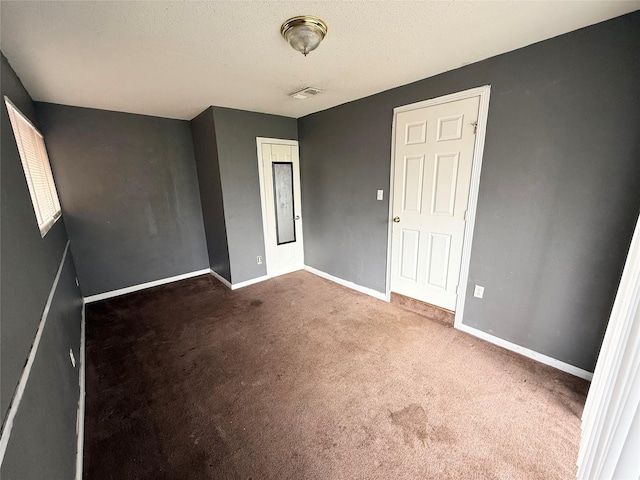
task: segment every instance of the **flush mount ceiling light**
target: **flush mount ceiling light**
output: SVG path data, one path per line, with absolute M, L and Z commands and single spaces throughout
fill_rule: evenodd
M 320 43 L 324 38 L 327 32 L 327 26 L 324 21 L 316 17 L 306 16 L 297 16 L 289 19 L 282 24 L 281 29 L 281 33 L 291 46 L 291 47 L 305 55 L 317 48 Z

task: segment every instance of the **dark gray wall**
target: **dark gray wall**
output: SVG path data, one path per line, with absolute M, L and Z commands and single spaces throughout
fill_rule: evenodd
M 381 292 L 385 292 L 388 218 L 389 211 L 390 151 L 392 111 L 394 105 L 391 100 L 377 97 L 370 97 L 299 119 L 299 133 L 301 168 L 302 215 L 304 222 L 305 264 L 338 277 Z M 376 201 L 377 189 L 383 189 L 385 201 Z
M 191 126 L 203 217 L 210 268 L 230 282 L 231 278 L 229 251 L 227 240 L 220 172 L 213 112 L 213 108 L 209 107 L 199 115 L 191 121 Z
M 257 156 L 256 137 L 262 137 L 297 140 L 297 123 L 295 119 L 273 115 L 217 107 L 213 107 L 214 119 L 223 196 L 232 281 L 235 284 L 261 276 L 266 274 L 266 264 L 257 265 L 256 259 L 257 255 L 265 256 Z
M 50 309 L 39 346 L 14 424 L 0 472 L 2 480 L 72 479 L 75 475 L 76 451 L 76 419 L 79 396 L 79 364 L 73 367 L 70 360 L 69 349 L 73 350 L 76 360 L 80 359 L 79 344 L 81 333 L 81 318 L 82 300 L 79 289 L 75 283 L 75 272 L 72 256 L 68 253 Z
M 1 177 L 0 206 L 1 210 L 0 233 L 0 289 L 1 293 L 0 314 L 1 405 L 4 419 L 23 368 L 37 329 L 67 241 L 64 222 L 59 219 L 43 239 L 40 234 L 17 146 L 4 101 L 4 94 L 36 125 L 38 125 L 32 100 L 3 55 L 1 66 L 2 113 L 1 120 Z
M 4 102 L 0 118 L 1 140 L 0 170 L 1 176 L 0 219 L 0 351 L 1 403 L 3 423 L 16 387 L 25 365 L 63 254 L 67 239 L 63 220 L 58 220 L 45 237 L 41 238 L 21 162 Z M 70 364 L 69 348 L 79 360 L 81 295 L 75 284 L 75 274 L 72 257 L 68 254 L 50 309 L 39 347 L 14 424 L 0 472 L 2 479 L 73 478 L 76 449 L 76 414 L 79 396 L 78 370 Z M 1 93 L 8 96 L 21 112 L 37 125 L 33 102 L 3 54 L 1 58 Z
M 384 188 L 388 199 L 393 108 L 491 83 L 491 98 L 465 312 L 464 323 L 489 333 L 589 371 L 593 369 L 614 298 L 640 204 L 640 31 L 640 16 L 637 12 L 424 80 L 299 119 L 306 264 L 381 292 L 385 290 L 388 202 L 375 202 L 375 189 Z M 472 297 L 472 289 L 476 283 L 486 287 L 483 301 Z
M 190 126 L 190 122 L 84 108 L 38 103 L 37 108 L 56 180 L 82 291 L 87 296 L 207 268 L 208 262 Z

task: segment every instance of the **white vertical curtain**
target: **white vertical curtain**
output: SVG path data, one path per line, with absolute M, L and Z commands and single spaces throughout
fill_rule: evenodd
M 578 461 L 578 479 L 640 479 L 640 270 L 640 218 L 636 228 L 595 370 L 582 418 L 582 433 Z

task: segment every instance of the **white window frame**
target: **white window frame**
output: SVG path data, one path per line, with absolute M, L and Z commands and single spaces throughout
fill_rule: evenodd
M 28 118 L 12 103 L 8 97 L 4 96 L 6 106 L 13 130 L 30 194 L 39 229 L 43 238 L 61 216 L 61 209 L 43 136 Z

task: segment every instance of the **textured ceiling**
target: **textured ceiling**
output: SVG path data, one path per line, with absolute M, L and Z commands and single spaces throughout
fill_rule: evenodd
M 190 2 L 47 2 L 1 1 L 0 6 L 2 50 L 35 100 L 190 120 L 210 104 L 298 117 L 430 76 L 639 9 L 640 1 L 579 1 L 533 2 L 514 1 L 444 2 L 351 1 L 339 2 L 232 1 Z M 278 31 L 282 22 L 291 16 L 303 14 L 319 16 L 328 23 L 329 31 L 324 43 L 306 58 L 289 47 Z M 306 86 L 316 86 L 327 92 L 305 100 L 290 99 L 287 94 Z

